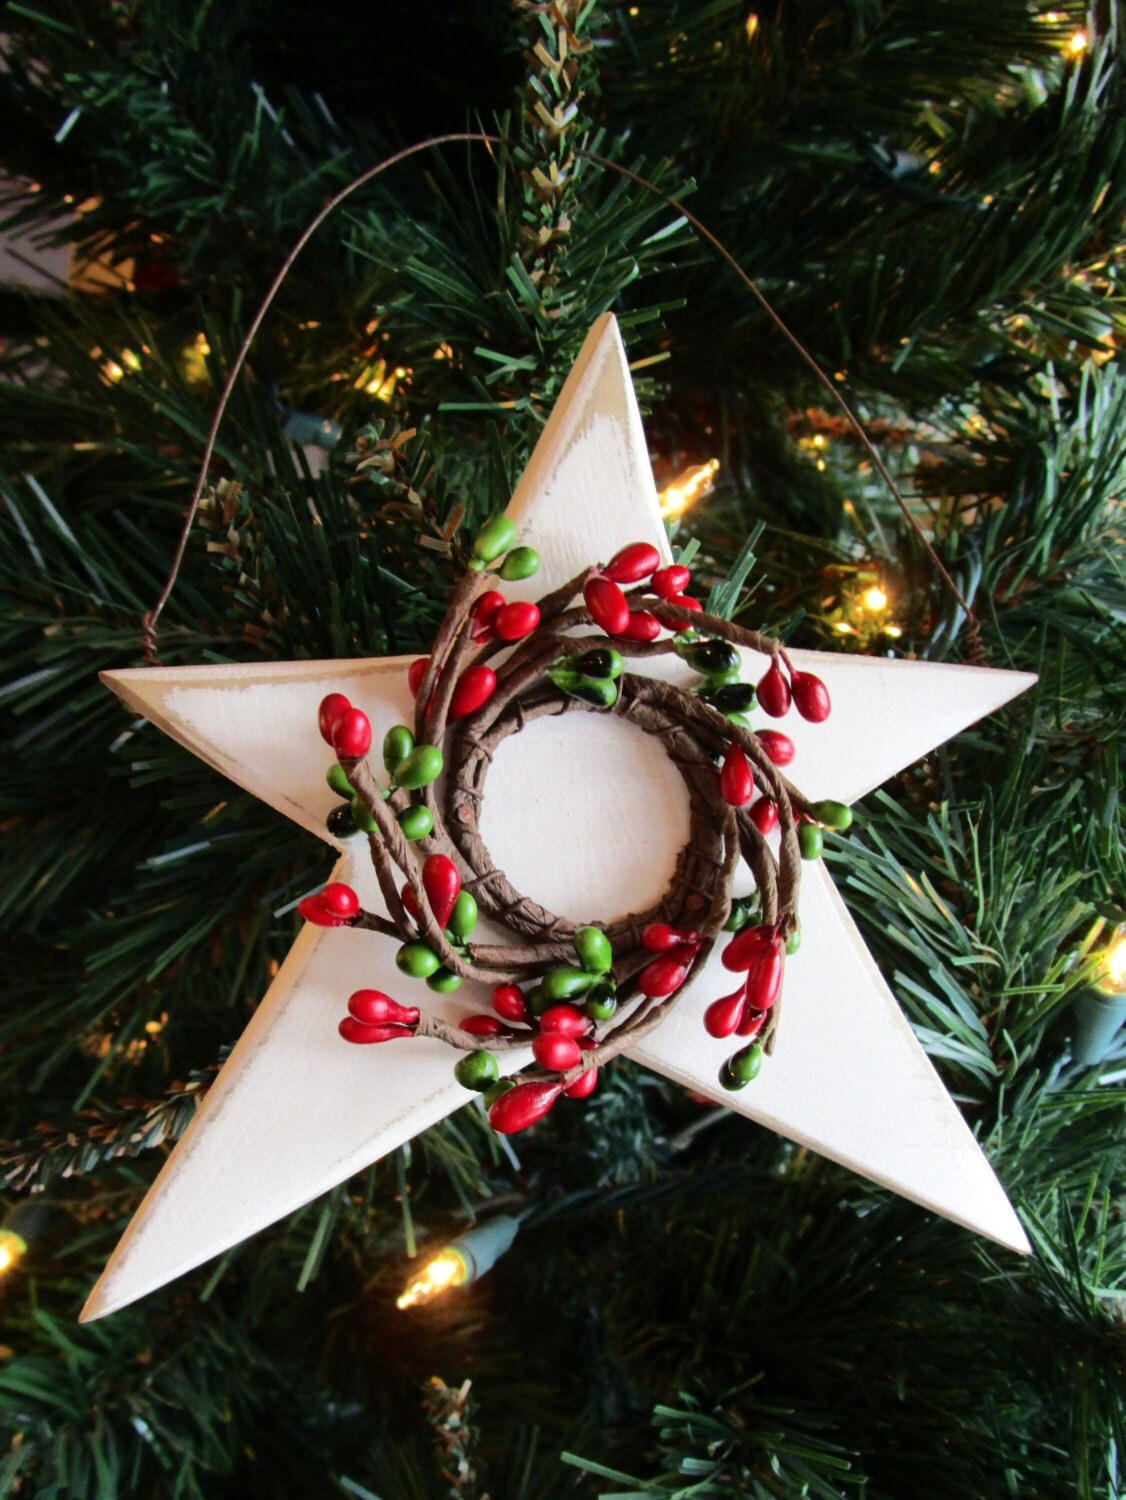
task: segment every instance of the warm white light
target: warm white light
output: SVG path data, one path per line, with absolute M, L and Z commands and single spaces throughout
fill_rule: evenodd
M 863 596 L 863 603 L 865 608 L 872 613 L 882 612 L 888 605 L 888 595 L 876 584 L 867 590 Z
M 1081 30 L 1074 33 L 1071 37 L 1068 44 L 1068 48 L 1072 55 L 1079 55 L 1088 47 L 1089 43 L 1088 34 Z
M 753 39 L 759 27 L 759 18 L 756 12 L 751 12 L 746 19 L 745 27 L 746 35 L 748 40 Z
M 1115 996 L 1126 993 L 1126 928 L 1119 928 L 1102 958 L 1094 987 L 1101 993 L 1108 996 Z
M 27 1243 L 21 1236 L 11 1230 L 0 1230 L 0 1277 L 8 1273 L 27 1251 Z
M 464 1258 L 453 1247 L 447 1247 L 438 1253 L 411 1281 L 397 1300 L 396 1305 L 401 1310 L 427 1302 L 441 1295 L 451 1288 L 464 1284 L 468 1277 L 468 1267 Z
M 889 624 L 884 627 L 884 634 L 893 639 L 897 639 L 901 637 L 903 633 L 902 628 L 894 624 Z
M 847 621 L 837 621 L 834 627 L 837 632 L 841 634 L 850 634 L 854 633 L 853 628 Z
M 712 489 L 714 478 L 720 467 L 719 460 L 713 459 L 705 463 L 692 466 L 683 473 L 672 483 L 660 492 L 659 499 L 661 516 L 666 519 L 677 518 L 694 502 Z

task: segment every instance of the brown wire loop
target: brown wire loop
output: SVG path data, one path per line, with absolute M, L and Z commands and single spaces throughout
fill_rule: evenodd
M 167 579 L 155 605 L 142 618 L 141 651 L 147 666 L 158 665 L 157 624 L 175 586 L 198 509 L 223 418 L 253 342 L 277 294 L 302 250 L 325 220 L 354 192 L 410 157 L 446 144 L 470 143 L 502 148 L 513 144 L 509 139 L 486 132 L 449 132 L 408 146 L 367 169 L 333 195 L 306 226 L 279 268 L 244 337 L 224 383 L 207 435 L 201 465 Z M 719 238 L 679 200 L 642 175 L 592 150 L 574 147 L 574 154 L 633 183 L 674 209 L 725 261 L 837 406 L 856 435 L 928 557 L 941 582 L 965 615 L 970 660 L 979 665 L 985 658 L 980 622 L 907 504 L 884 461 L 860 421 L 838 387 L 772 306 L 768 299 Z

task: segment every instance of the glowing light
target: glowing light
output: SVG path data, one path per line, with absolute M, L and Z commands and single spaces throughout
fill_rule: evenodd
M 1116 931 L 1110 945 L 1102 957 L 1094 987 L 1100 993 L 1107 996 L 1116 996 L 1126 993 L 1126 927 L 1119 927 Z
M 1036 19 L 1042 23 L 1057 24 L 1068 19 L 1065 12 L 1054 10 L 1049 10 L 1038 15 Z
M 27 1243 L 20 1235 L 11 1230 L 0 1230 L 0 1276 L 6 1275 L 26 1253 L 28 1248 Z
M 890 638 L 897 639 L 901 637 L 903 633 L 902 628 L 894 624 L 889 624 L 884 627 L 884 634 Z
M 759 17 L 755 12 L 751 12 L 748 16 L 745 25 L 745 31 L 748 40 L 753 39 L 759 27 Z
M 824 459 L 818 458 L 815 465 L 816 469 L 821 472 L 824 472 L 826 468 L 826 463 Z
M 1068 45 L 1068 49 L 1073 56 L 1077 56 L 1086 50 L 1089 44 L 1089 38 L 1085 31 L 1079 30 L 1074 33 L 1069 40 Z
M 819 449 L 823 449 L 826 444 L 826 440 L 823 434 L 818 433 L 814 435 L 811 441 L 814 448 Z
M 435 1256 L 410 1282 L 396 1302 L 396 1306 L 401 1310 L 427 1302 L 443 1294 L 450 1289 L 464 1284 L 469 1277 L 469 1268 L 464 1257 L 454 1247 L 446 1247 Z
M 835 630 L 842 635 L 855 633 L 852 626 L 847 621 L 837 621 L 834 626 Z
M 710 491 L 721 464 L 718 459 L 712 459 L 705 463 L 692 466 L 661 491 L 659 497 L 661 516 L 666 519 L 678 518 L 690 505 Z
M 112 360 L 107 360 L 102 369 L 107 378 L 114 382 L 120 381 L 123 377 L 125 372 L 121 365 Z
M 888 596 L 877 584 L 865 591 L 862 600 L 865 608 L 874 614 L 886 609 L 888 602 Z

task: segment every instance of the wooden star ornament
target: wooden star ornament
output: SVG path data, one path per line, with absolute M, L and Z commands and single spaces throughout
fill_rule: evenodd
M 451 1048 L 429 1035 L 376 1047 L 349 1046 L 336 1032 L 344 998 L 363 985 L 412 1001 L 391 940 L 375 931 L 307 925 L 136 1215 L 87 1301 L 83 1319 L 96 1319 L 134 1301 L 296 1209 L 404 1143 L 473 1098 L 454 1080 Z M 1029 1243 L 995 1175 L 897 1006 L 823 866 L 806 864 L 799 893 L 803 946 L 786 964 L 786 1013 L 775 1052 L 752 1086 L 732 1095 L 719 1086 L 716 1071 L 731 1047 L 703 1032 L 699 1012 L 732 981 L 713 954 L 683 1001 L 629 1052 L 635 1061 L 1007 1247 L 1027 1254 Z M 685 785 L 659 743 L 616 715 L 576 713 L 537 719 L 498 746 L 479 826 L 496 867 L 548 909 L 577 921 L 609 920 L 660 901 L 689 831 Z M 118 671 L 102 678 L 128 705 L 234 781 L 340 850 L 332 878 L 351 885 L 370 912 L 386 912 L 363 837 L 333 840 L 324 821 L 338 798 L 324 782 L 329 755 L 314 726 L 324 695 L 339 691 L 369 716 L 377 745 L 387 729 L 414 716 L 405 657 L 384 659 Z M 628 543 L 648 540 L 671 562 L 626 358 L 616 323 L 608 314 L 591 331 L 506 513 L 542 560 L 536 577 L 503 586 L 511 600 L 538 598 Z M 834 711 L 828 724 L 787 724 L 807 797 L 853 801 L 1033 683 L 1026 673 L 792 651 L 794 666 L 824 680 Z M 450 1021 L 487 1008 L 490 986 L 470 981 L 454 994 L 427 996 L 427 1009 Z M 647 663 L 648 674 L 686 686 L 692 676 L 676 656 Z M 506 1072 L 528 1064 L 529 1052 L 506 1053 Z

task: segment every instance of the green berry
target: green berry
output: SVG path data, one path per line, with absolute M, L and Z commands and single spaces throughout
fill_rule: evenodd
M 454 1071 L 455 1078 L 463 1087 L 478 1092 L 484 1092 L 499 1080 L 499 1067 L 496 1057 L 488 1051 L 481 1050 L 467 1053 L 456 1065 Z
M 810 811 L 817 822 L 836 831 L 845 831 L 850 827 L 853 821 L 852 809 L 847 805 L 831 799 L 825 799 L 812 804 Z
M 593 975 L 601 975 L 611 968 L 613 961 L 613 952 L 610 942 L 602 931 L 594 926 L 584 926 L 574 933 L 573 943 L 583 970 Z
M 594 983 L 594 976 L 581 969 L 566 967 L 557 967 L 547 971 L 542 980 L 541 987 L 547 999 L 548 1004 L 570 999 L 586 993 Z
M 325 821 L 328 832 L 337 838 L 347 838 L 356 832 L 356 826 L 351 806 L 347 803 L 343 803 L 332 810 Z
M 500 1078 L 484 1092 L 483 1100 L 487 1109 L 492 1107 L 496 1100 L 516 1086 L 515 1080 L 508 1078 Z
M 473 556 L 479 563 L 486 564 L 493 562 L 512 547 L 517 534 L 515 525 L 504 515 L 487 521 L 475 539 L 472 550 Z
M 743 1088 L 755 1078 L 761 1069 L 763 1061 L 763 1050 L 761 1044 L 757 1042 L 737 1052 L 727 1059 L 721 1068 L 719 1077 L 723 1088 L 733 1091 Z
M 746 713 L 755 703 L 755 689 L 751 684 L 739 681 L 733 681 L 720 686 L 705 694 L 706 701 L 723 713 Z
M 442 965 L 426 978 L 426 983 L 429 989 L 437 993 L 446 994 L 456 990 L 462 985 L 462 977 Z
M 617 1008 L 617 996 L 613 984 L 601 982 L 591 988 L 585 996 L 584 1007 L 587 1015 L 594 1021 L 605 1021 L 612 1018 Z
M 612 707 L 617 700 L 618 684 L 611 678 L 600 678 L 588 677 L 565 666 L 548 669 L 547 675 L 556 687 L 571 696 L 600 708 Z
M 384 736 L 382 750 L 383 762 L 387 771 L 393 776 L 400 762 L 413 750 L 415 743 L 413 734 L 407 726 L 399 724 L 391 727 Z
M 752 921 L 757 916 L 759 905 L 759 899 L 757 894 L 743 898 L 739 898 L 733 901 L 729 915 L 723 930 L 734 932 L 740 931 Z
M 787 955 L 793 955 L 798 951 L 801 945 L 801 932 L 800 928 L 795 928 L 787 941 L 785 950 Z
M 430 809 L 423 805 L 412 805 L 396 815 L 396 819 L 406 839 L 410 841 L 416 841 L 428 836 L 433 830 L 434 820 Z
M 586 652 L 575 660 L 574 665 L 579 675 L 595 679 L 619 679 L 624 669 L 624 663 L 620 653 L 611 647 L 602 647 Z
M 353 795 L 353 789 L 342 766 L 337 762 L 328 768 L 325 779 L 329 787 L 339 795 L 350 799 Z
M 753 726 L 745 714 L 735 711 L 728 711 L 723 715 L 727 720 L 742 728 L 750 730 Z
M 525 993 L 525 1004 L 529 1015 L 536 1017 L 540 1015 L 554 1002 L 544 991 L 543 984 L 537 984 Z
M 804 822 L 798 826 L 798 837 L 800 852 L 803 859 L 814 860 L 820 857 L 823 853 L 824 843 L 822 828 L 816 823 Z
M 401 787 L 411 790 L 417 790 L 433 783 L 441 775 L 443 768 L 442 752 L 435 746 L 423 744 L 415 747 L 396 767 L 396 779 Z
M 736 666 L 724 672 L 712 674 L 708 676 L 692 690 L 698 696 L 706 696 L 725 686 L 741 682 L 741 665 Z
M 499 572 L 499 577 L 509 581 L 518 581 L 534 575 L 540 567 L 540 556 L 532 547 L 522 546 L 509 551 Z
M 478 905 L 470 892 L 462 890 L 458 895 L 448 921 L 447 929 L 456 939 L 466 939 L 472 931 L 478 919 Z
M 727 642 L 719 639 L 710 639 L 691 643 L 683 652 L 685 658 L 691 667 L 702 674 L 709 675 L 728 672 L 740 666 L 740 657 L 736 648 Z
M 374 816 L 358 795 L 353 797 L 350 805 L 352 814 L 356 827 L 363 832 L 369 834 L 378 832 L 378 824 Z
M 396 965 L 401 972 L 412 978 L 427 979 L 441 967 L 440 960 L 434 952 L 421 942 L 411 942 L 401 946 L 398 950 L 395 959 Z

